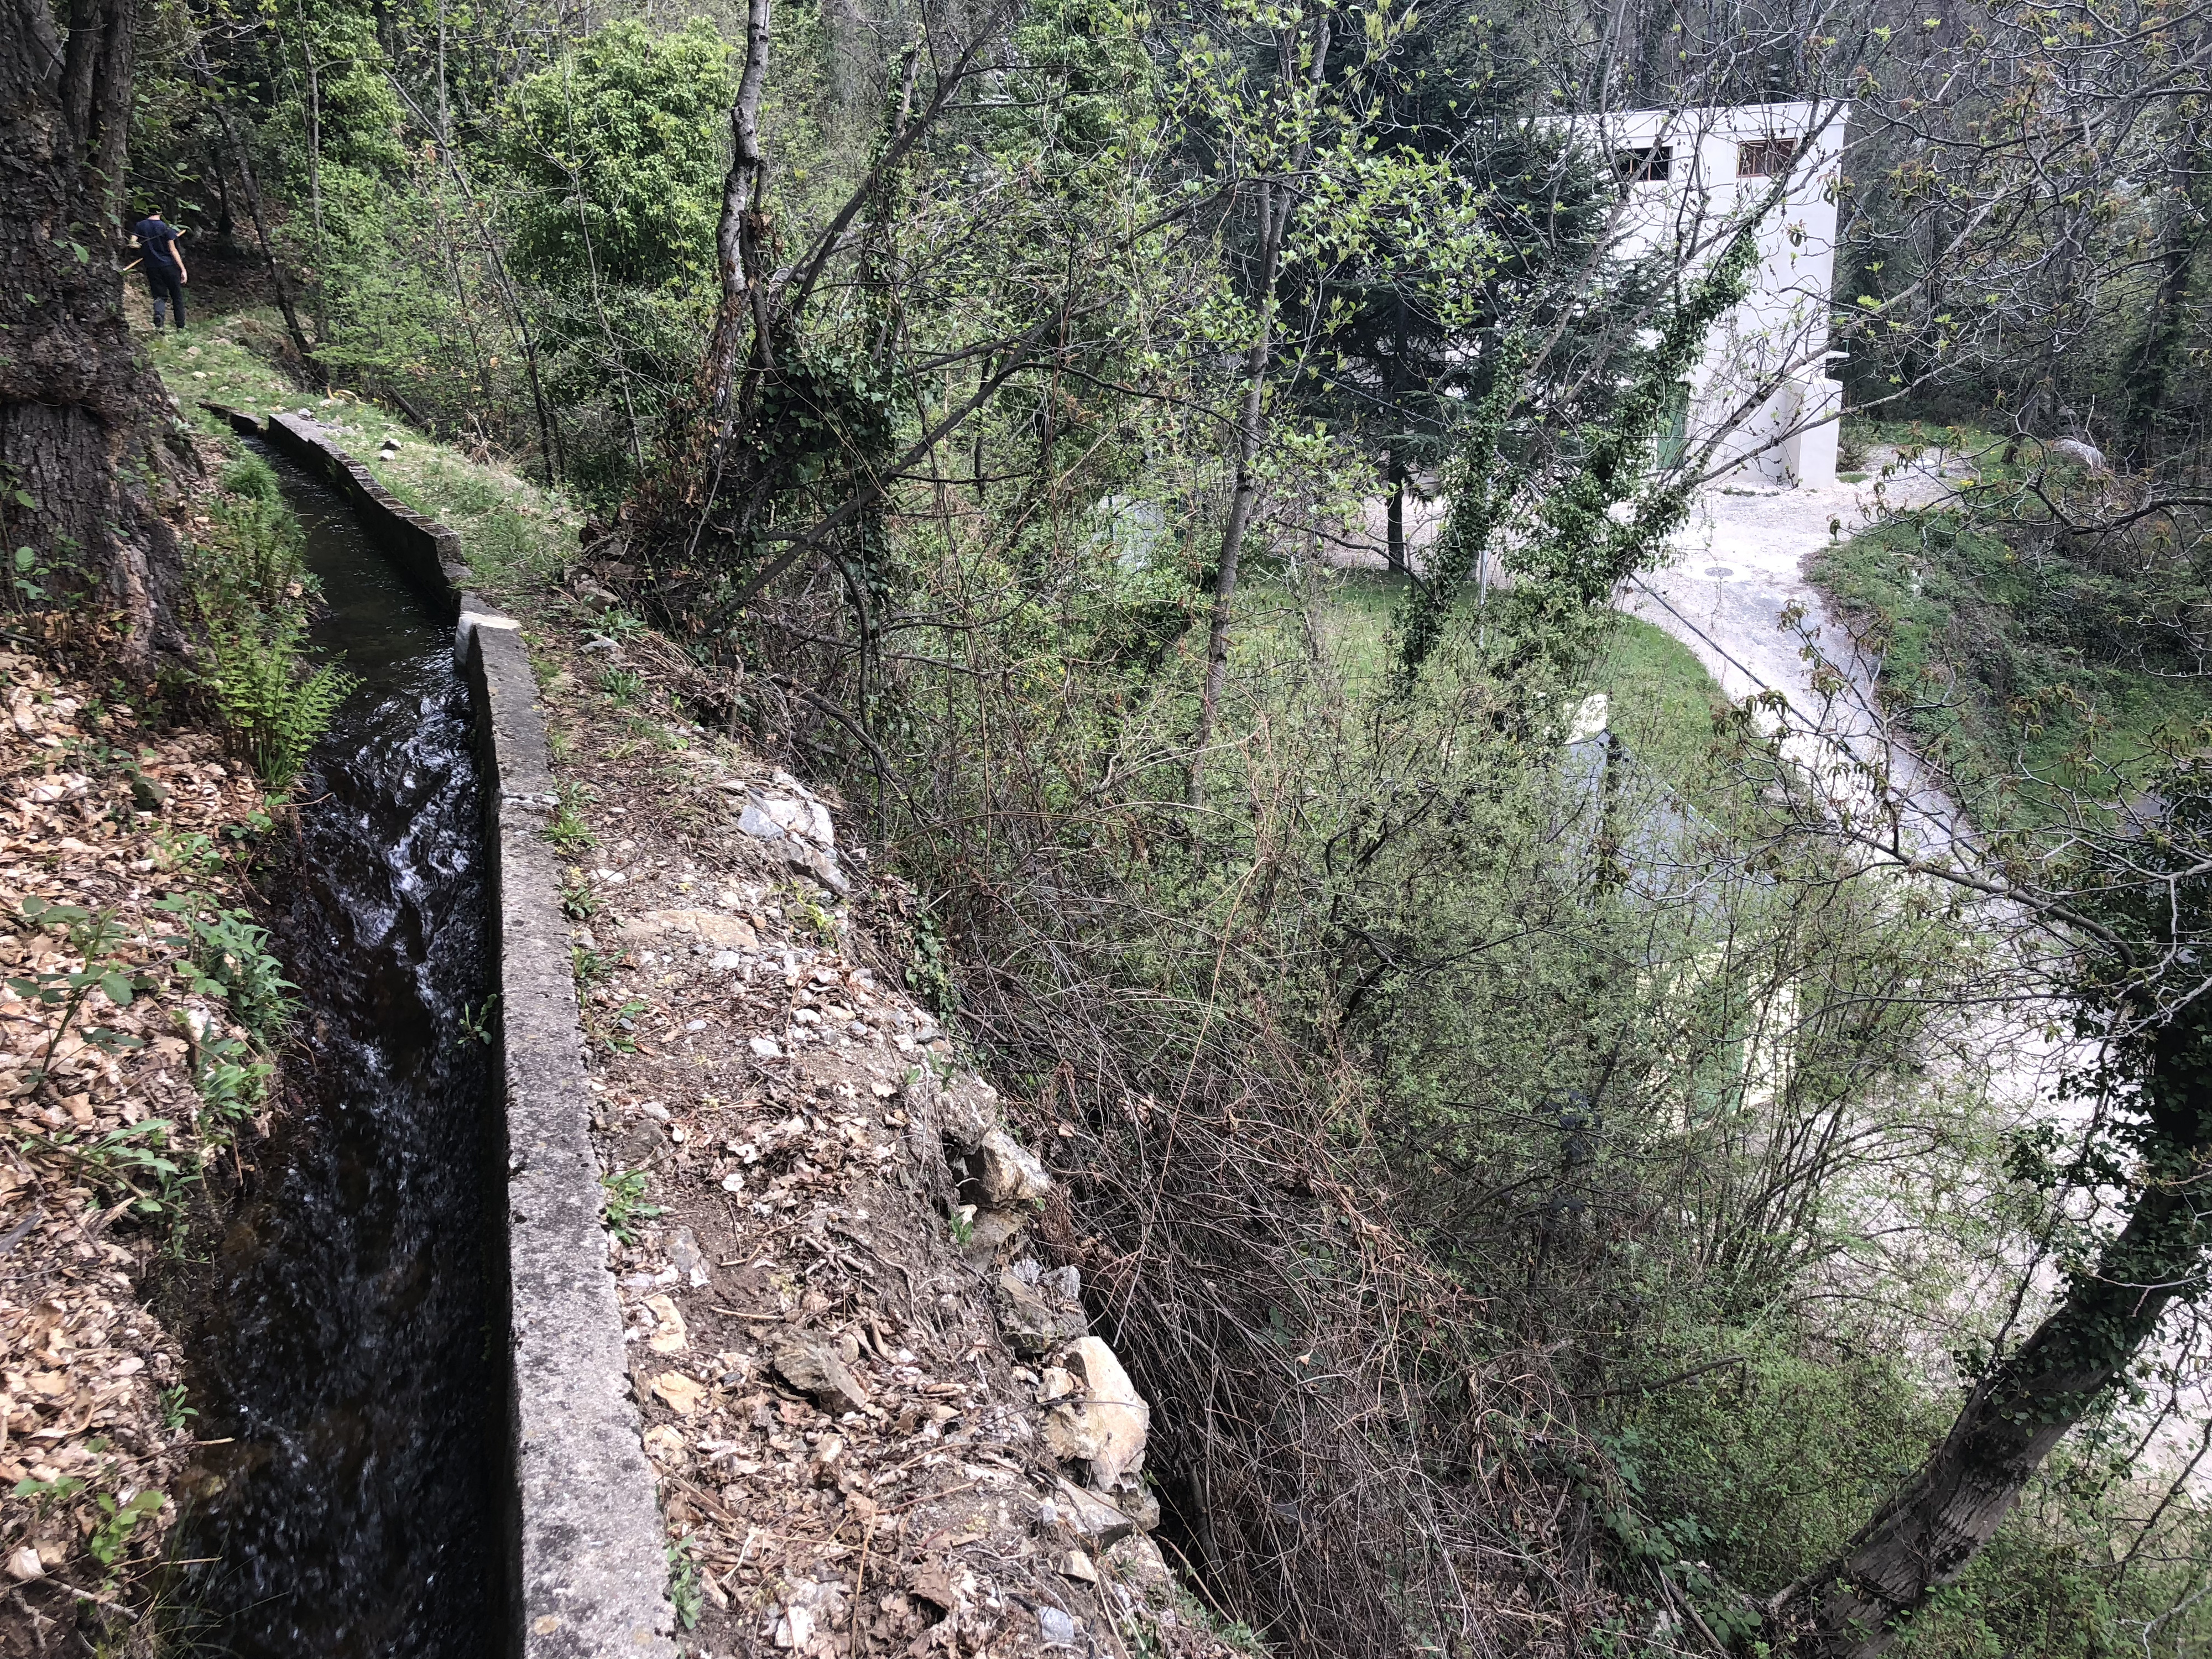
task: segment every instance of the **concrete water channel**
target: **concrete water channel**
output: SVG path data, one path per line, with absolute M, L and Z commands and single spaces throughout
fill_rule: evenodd
M 652 1472 L 642 1453 L 606 1238 L 557 868 L 543 830 L 557 802 L 535 681 L 520 625 L 477 599 L 454 533 L 403 506 L 309 421 L 216 410 L 251 441 L 266 441 L 326 601 L 315 635 L 359 679 L 299 785 L 299 850 L 277 931 L 301 999 L 283 1115 L 217 1249 L 189 1340 L 215 1489 L 192 1516 L 180 1601 L 210 1650 L 242 1656 L 672 1659 L 665 1544 Z
M 350 506 L 294 461 L 264 447 L 306 532 L 307 558 L 326 600 L 313 636 L 358 679 L 295 790 L 299 830 L 288 904 L 276 930 L 300 1000 L 285 1106 L 247 1199 L 222 1236 L 193 1344 L 205 1433 L 230 1441 L 207 1452 L 222 1487 L 200 1511 L 186 1554 L 198 1559 L 188 1597 L 223 1650 L 240 1656 L 475 1656 L 494 1650 L 502 1565 L 494 1493 L 501 1435 L 498 1310 L 488 1178 L 497 1152 L 495 1075 L 483 1022 L 489 993 L 486 878 L 471 696 L 455 667 L 451 629 L 368 539 Z

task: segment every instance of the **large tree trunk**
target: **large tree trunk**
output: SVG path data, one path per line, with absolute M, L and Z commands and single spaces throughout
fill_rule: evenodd
M 2093 1269 L 2075 1275 L 2064 1297 L 2026 1342 L 1994 1366 L 1971 1390 L 1948 1437 L 1835 1559 L 1784 1591 L 1768 1608 L 1769 1638 L 1779 1650 L 1816 1659 L 1870 1659 L 1887 1648 L 1899 1625 L 1961 1572 L 1991 1537 L 2045 1458 L 2118 1380 L 2153 1333 L 2174 1295 L 2203 1279 L 2203 1197 L 2212 1168 L 2203 1149 L 2212 1118 L 2205 1033 L 2170 1026 L 2154 1047 L 2148 1091 L 2154 1124 L 2143 1177 L 2126 1226 L 2104 1249 Z
M 65 40 L 48 0 L 0 0 L 0 240 L 9 270 L 0 295 L 0 522 L 8 551 L 27 545 L 50 572 L 42 585 L 57 598 L 76 597 L 118 614 L 125 665 L 145 675 L 156 649 L 175 643 L 168 607 L 182 570 L 176 540 L 155 508 L 150 472 L 164 463 L 155 443 L 155 421 L 167 399 L 154 375 L 136 362 L 123 311 L 118 200 L 130 116 L 136 0 L 71 0 Z M 33 597 L 13 588 L 9 600 L 20 609 Z

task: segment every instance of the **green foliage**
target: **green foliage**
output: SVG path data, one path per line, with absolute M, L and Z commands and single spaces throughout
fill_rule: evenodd
M 701 1568 L 694 1555 L 695 1540 L 688 1535 L 670 1543 L 665 1552 L 669 1572 L 670 1598 L 681 1627 L 688 1631 L 696 1627 L 705 1600 L 701 1581 Z
M 635 1034 L 635 1020 L 648 1011 L 649 1005 L 641 999 L 631 998 L 623 1000 L 604 1020 L 588 1013 L 585 1021 L 589 1033 L 611 1054 L 626 1054 L 638 1053 L 638 1044 Z
M 250 454 L 229 465 L 223 477 L 228 494 L 216 508 L 212 532 L 188 550 L 187 568 L 204 649 L 195 682 L 265 783 L 282 790 L 295 782 L 313 744 L 357 682 L 332 665 L 310 665 L 306 641 L 306 608 L 315 589 L 302 561 L 301 531 L 267 463 Z
M 93 991 L 98 990 L 112 1008 L 128 1008 L 138 993 L 154 988 L 150 981 L 105 957 L 120 940 L 123 930 L 109 911 L 89 912 L 82 906 L 27 897 L 21 905 L 21 919 L 37 927 L 61 930 L 70 951 L 83 958 L 82 969 L 36 969 L 6 981 L 18 997 L 62 1011 L 29 1074 L 42 1079 L 52 1067 L 56 1053 L 88 1006 Z M 83 1031 L 83 1041 L 110 1054 L 143 1046 L 142 1038 L 99 1026 Z
M 41 559 L 39 550 L 28 545 L 16 547 L 13 556 L 11 575 L 12 600 L 18 608 L 41 606 L 50 597 L 46 584 L 51 579 L 51 567 Z
M 597 840 L 579 812 L 577 799 L 572 792 L 564 788 L 561 793 L 555 810 L 543 832 L 546 839 L 564 854 L 581 852 L 597 845 Z
M 2116 793 L 2106 770 L 2134 776 L 2212 711 L 2212 682 L 2203 674 L 2195 644 L 2196 618 L 2212 595 L 2197 556 L 2115 537 L 2099 543 L 2057 534 L 2035 523 L 1987 524 L 1972 505 L 1896 514 L 1821 552 L 1808 571 L 1881 660 L 1884 692 L 1919 753 L 1942 769 L 1974 814 L 1990 827 L 2048 816 L 2057 791 L 2083 787 L 2100 795 Z
M 87 1540 L 86 1549 L 105 1568 L 112 1569 L 125 1553 L 131 1535 L 140 1522 L 157 1514 L 167 1500 L 166 1494 L 156 1489 L 143 1489 L 126 1503 L 118 1504 L 113 1497 L 102 1493 L 94 1501 L 101 1518 Z
M 601 1178 L 601 1184 L 605 1190 L 605 1213 L 607 1228 L 624 1245 L 635 1244 L 639 1224 L 663 1214 L 663 1207 L 645 1202 L 648 1175 L 642 1170 L 614 1172 Z
M 914 948 L 906 975 L 908 991 L 940 1018 L 950 1018 L 957 1010 L 957 994 L 946 941 L 933 915 L 925 908 L 915 916 L 913 926 Z
M 708 18 L 694 18 L 676 32 L 658 35 L 636 21 L 615 21 L 585 37 L 555 63 L 520 81 L 498 126 L 499 158 L 519 186 L 514 257 L 520 271 L 556 288 L 604 283 L 660 288 L 713 281 L 714 230 L 720 213 L 727 112 L 735 90 L 731 48 Z
M 1697 467 L 1654 468 L 1658 446 L 1712 326 L 1744 295 L 1759 254 L 1754 226 L 1741 228 L 1660 319 L 1656 340 L 1629 353 L 1632 366 L 1616 402 L 1582 422 L 1574 433 L 1575 468 L 1544 490 L 1529 524 L 1499 550 L 1516 580 L 1499 592 L 1491 622 L 1507 673 L 1522 672 L 1540 656 L 1555 670 L 1570 670 L 1590 648 L 1586 631 L 1623 580 L 1655 559 L 1688 509 Z M 1513 414 L 1528 394 L 1521 378 L 1527 345 L 1510 335 L 1497 347 L 1500 364 L 1467 430 L 1452 471 L 1455 491 L 1433 578 L 1409 593 L 1401 653 L 1402 675 L 1418 675 L 1443 631 L 1443 614 L 1498 538 L 1520 490 L 1507 453 Z
M 301 678 L 299 669 L 301 633 L 281 629 L 261 632 L 242 629 L 211 635 L 206 683 L 218 712 L 239 739 L 259 776 L 271 787 L 283 790 L 295 782 L 316 740 L 326 731 L 337 708 L 359 682 L 331 665 L 316 667 Z
M 1613 1462 L 1640 1513 L 1698 1526 L 1695 1548 L 1729 1582 L 1753 1595 L 1771 1594 L 1845 1542 L 1896 1479 L 1911 1468 L 1944 1425 L 1942 1402 L 1921 1391 L 1892 1359 L 1849 1347 L 1817 1358 L 1810 1332 L 1747 1324 L 1677 1327 L 1640 1362 L 1639 1368 L 1657 1387 L 1625 1386 L 1613 1402 L 1619 1425 L 1607 1442 Z M 1663 1378 L 1701 1366 L 1709 1368 L 1677 1382 Z
M 456 1042 L 461 1047 L 471 1042 L 488 1047 L 494 1042 L 496 1033 L 495 1012 L 498 998 L 495 994 L 474 1005 L 463 1005 L 457 1018 L 461 1029 Z
M 416 443 L 393 459 L 379 459 L 374 466 L 379 480 L 410 506 L 451 528 L 460 537 L 464 556 L 488 591 L 514 591 L 544 586 L 574 558 L 576 513 L 559 495 L 550 495 L 510 473 L 470 465 L 441 447 Z
M 564 915 L 574 921 L 587 921 L 600 908 L 598 897 L 581 871 L 571 868 L 563 877 L 561 891 L 561 906 Z
M 738 684 L 732 718 L 829 770 L 920 890 L 908 988 L 972 1029 L 996 1071 L 1064 1123 L 1088 1230 L 1176 1302 L 1173 1340 L 1127 1333 L 1139 1378 L 1237 1391 L 1198 1453 L 1162 1412 L 1159 1461 L 1209 1459 L 1254 1501 L 1217 1518 L 1254 1620 L 1297 1571 L 1370 1641 L 1419 1604 L 1420 1571 L 1509 1560 L 1514 1613 L 1638 1644 L 1673 1595 L 1738 1637 L 1729 1587 L 1772 1589 L 1829 1551 L 1942 1423 L 1950 1401 L 1923 1376 L 1879 1359 L 1923 1310 L 1974 1325 L 1936 1269 L 1882 1279 L 1889 1314 L 1845 1319 L 1889 1240 L 1864 1227 L 1869 1191 L 1929 1261 L 1998 1259 L 2058 1150 L 1996 1137 L 1927 1058 L 1928 1028 L 1979 949 L 1956 907 L 1772 844 L 1763 758 L 1680 648 L 1608 614 L 1613 587 L 1664 544 L 1686 501 L 1664 433 L 1713 318 L 1739 293 L 1748 237 L 1699 274 L 1586 260 L 1612 203 L 1605 162 L 1559 156 L 1503 16 L 1334 7 L 1332 51 L 1310 75 L 1315 12 L 1035 0 L 933 129 L 855 202 L 817 290 L 768 324 L 719 433 L 683 417 L 708 323 L 732 60 L 714 27 L 619 21 L 575 39 L 494 9 L 439 13 L 434 59 L 421 15 L 343 4 L 199 36 L 264 174 L 319 367 L 394 396 L 477 455 L 526 456 L 611 507 L 663 437 L 669 474 L 613 526 L 654 619 Z M 215 690 L 266 775 L 290 775 L 317 717 L 297 656 L 306 586 L 272 479 L 246 463 L 195 572 Z M 798 260 L 911 112 L 902 61 L 779 7 L 768 102 L 769 265 Z M 2119 1522 L 2049 1492 L 1908 1638 L 1929 1655 L 2096 1651 L 2124 1596 L 2101 1566 Z M 1952 546 L 2008 676 L 2045 687 L 2044 730 L 2131 723 L 2066 627 L 2124 623 L 2136 592 L 2075 549 L 2027 581 L 1960 539 Z M 412 436 L 379 477 L 449 524 L 495 584 L 543 584 L 575 562 L 573 510 Z M 1260 505 L 1206 791 L 1189 800 L 1187 751 L 1249 343 L 1265 323 L 1279 350 L 1261 372 Z M 1450 452 L 1449 520 L 1419 586 L 1345 581 L 1310 567 L 1393 468 Z M 1862 580 L 1895 591 L 1900 668 L 1936 684 L 1961 659 L 1894 559 Z M 206 88 L 175 60 L 145 119 L 144 166 L 189 168 Z M 194 926 L 195 969 L 235 1007 L 282 1004 L 252 932 L 216 950 Z M 572 958 L 592 1041 L 623 1053 L 647 1004 L 614 991 L 615 963 L 583 947 Z M 218 1121 L 258 1109 L 266 1065 L 205 1042 L 194 1073 Z M 1283 278 L 1254 292 L 1257 180 L 1296 180 Z M 2003 689 L 1954 701 L 1952 732 L 1998 770 L 1999 737 L 2032 723 Z M 607 1225 L 627 1243 L 659 1212 L 638 1170 L 605 1178 Z M 1285 1438 L 1370 1482 L 1308 1499 L 1280 1467 Z M 162 1153 L 150 1130 L 99 1155 L 151 1191 Z M 2199 596 L 2177 557 L 2154 614 L 2177 641 Z M 1612 695 L 1614 742 L 1561 744 L 1591 691 Z M 1478 621 L 1462 611 L 1486 556 L 1515 572 Z M 1565 1540 L 1533 1516 L 1578 1494 L 1597 1530 Z M 566 852 L 594 844 L 568 790 L 544 833 Z M 688 1628 L 699 1591 L 682 1546 L 668 1566 Z M 1022 368 L 1006 345 L 1040 323 L 1050 349 Z M 935 35 L 914 61 L 916 100 L 934 92 Z M 1497 1405 L 1498 1376 L 1540 1379 L 1529 1401 Z M 572 871 L 562 905 L 580 923 L 596 903 Z M 634 704 L 642 684 L 611 670 L 600 689 Z M 836 917 L 792 908 L 829 945 Z
M 106 1194 L 125 1193 L 134 1209 L 144 1215 L 157 1215 L 177 1206 L 181 1188 L 191 1179 L 172 1158 L 169 1140 L 175 1126 L 167 1119 L 148 1119 L 120 1125 L 83 1140 L 53 1139 L 46 1143 L 76 1164 L 94 1184 Z
M 191 1048 L 193 1083 L 214 1124 L 200 1124 L 203 1140 L 221 1145 L 239 1124 L 257 1116 L 265 1105 L 275 1068 L 269 1060 L 257 1057 L 246 1042 L 210 1033 L 196 1037 Z
M 180 1383 L 162 1388 L 158 1394 L 163 1425 L 173 1431 L 182 1428 L 200 1413 L 187 1403 L 188 1395 L 186 1385 Z
M 84 1478 L 76 1476 L 61 1476 L 51 1480 L 41 1480 L 36 1477 L 26 1477 L 18 1480 L 12 1488 L 12 1495 L 19 1498 L 29 1498 L 44 1510 L 58 1503 L 65 1501 L 84 1489 L 87 1483 Z
M 271 1046 L 293 1012 L 292 983 L 283 975 L 282 965 L 268 949 L 270 933 L 243 910 L 222 908 L 201 895 L 180 894 L 155 901 L 154 908 L 172 915 L 190 931 L 166 941 L 189 952 L 185 964 L 193 975 L 193 993 L 226 1000 L 234 1015 L 264 1048 Z

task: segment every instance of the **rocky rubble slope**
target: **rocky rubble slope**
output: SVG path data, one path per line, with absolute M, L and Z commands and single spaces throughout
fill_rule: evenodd
M 1018 1142 L 935 1020 L 893 985 L 858 912 L 895 909 L 899 890 L 838 842 L 833 805 L 687 722 L 669 692 L 683 672 L 640 641 L 583 640 L 541 614 L 532 647 L 556 659 L 544 690 L 568 811 L 556 830 L 574 859 L 568 888 L 612 1238 L 646 1450 L 659 1477 L 682 1641 L 696 1655 L 1124 1653 L 1140 1644 L 1184 1656 L 1225 1650 L 1149 1534 L 1159 1512 L 1144 1482 L 1148 1411 L 1107 1344 L 1088 1331 L 1075 1267 L 1053 1265 L 1035 1235 L 1060 1197 L 1045 1161 Z

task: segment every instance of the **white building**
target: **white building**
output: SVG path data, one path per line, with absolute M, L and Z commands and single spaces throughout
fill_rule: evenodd
M 1717 324 L 1696 372 L 1680 434 L 1695 453 L 1717 435 L 1715 463 L 1768 483 L 1820 487 L 1834 483 L 1841 386 L 1827 375 L 1829 328 L 1837 226 L 1836 190 L 1846 111 L 1842 106 L 1781 103 L 1729 108 L 1639 111 L 1568 117 L 1562 122 L 1581 147 L 1610 155 L 1628 195 L 1614 221 L 1614 252 L 1624 258 L 1672 249 L 1694 269 L 1716 255 L 1740 224 L 1757 214 L 1759 259 L 1747 297 Z

